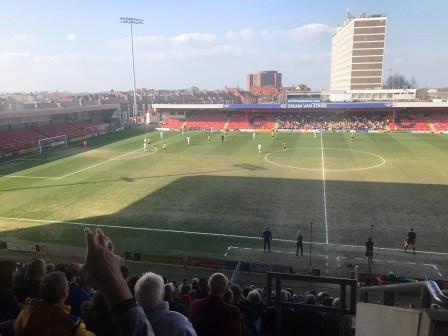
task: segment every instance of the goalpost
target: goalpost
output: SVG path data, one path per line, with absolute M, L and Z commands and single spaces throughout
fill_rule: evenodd
M 51 137 L 47 138 L 43 138 L 38 140 L 38 144 L 39 154 L 41 154 L 46 150 L 52 149 L 58 146 L 62 146 L 63 144 L 67 149 L 68 145 L 67 136 L 65 135 L 61 135 L 59 136 Z

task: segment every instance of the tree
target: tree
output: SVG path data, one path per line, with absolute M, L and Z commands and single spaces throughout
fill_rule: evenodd
M 417 87 L 417 83 L 414 77 L 412 77 L 409 81 L 404 75 L 397 73 L 394 74 L 389 76 L 386 81 L 383 85 L 385 89 L 408 89 L 415 88 Z

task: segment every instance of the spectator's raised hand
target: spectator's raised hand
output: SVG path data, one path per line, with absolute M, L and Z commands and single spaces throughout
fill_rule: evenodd
M 120 268 L 120 256 L 114 253 L 112 241 L 98 228 L 94 233 L 90 229 L 86 229 L 85 234 L 87 246 L 85 266 L 89 279 L 103 294 L 109 307 L 112 307 L 116 304 L 132 297 L 125 280 L 122 275 Z

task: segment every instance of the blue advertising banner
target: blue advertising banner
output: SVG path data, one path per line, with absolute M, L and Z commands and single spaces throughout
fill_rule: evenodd
M 393 104 L 389 102 L 384 103 L 327 103 L 307 102 L 305 103 L 297 103 L 275 104 L 232 104 L 222 105 L 226 109 L 357 109 L 388 108 L 392 108 Z

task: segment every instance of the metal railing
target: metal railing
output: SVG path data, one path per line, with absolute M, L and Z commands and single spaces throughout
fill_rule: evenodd
M 441 307 L 448 308 L 448 298 L 441 290 L 435 281 L 428 280 L 430 281 L 417 282 L 401 284 L 397 284 L 378 286 L 365 287 L 361 288 L 361 301 L 368 303 L 369 301 L 369 294 L 379 294 L 382 296 L 381 301 L 383 305 L 393 306 L 396 302 L 398 294 L 402 294 L 418 296 L 419 300 L 419 306 L 422 308 L 429 308 L 433 302 L 438 303 Z

